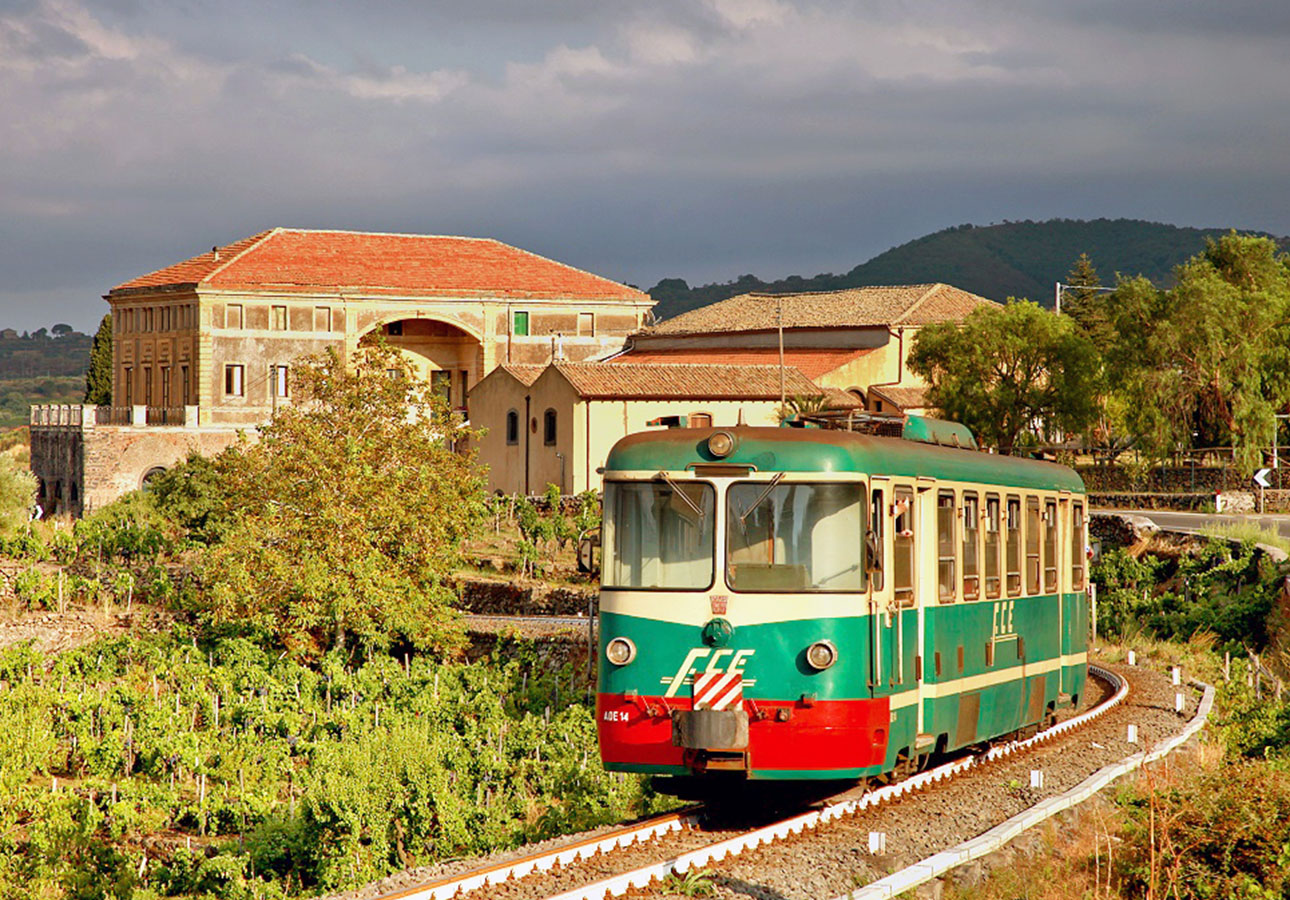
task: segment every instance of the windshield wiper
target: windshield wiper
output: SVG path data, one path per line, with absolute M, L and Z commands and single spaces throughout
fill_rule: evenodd
M 703 511 L 684 491 L 680 485 L 664 472 L 661 471 L 654 477 L 663 479 L 692 511 L 697 518 L 703 519 Z
M 770 494 L 784 476 L 784 472 L 777 472 L 768 483 L 766 487 L 753 503 L 739 516 L 739 522 L 742 528 L 745 526 L 745 521 L 748 515 L 765 501 Z

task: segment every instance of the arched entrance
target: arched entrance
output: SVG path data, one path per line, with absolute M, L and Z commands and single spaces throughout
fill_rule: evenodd
M 448 399 L 452 407 L 465 408 L 467 392 L 483 377 L 483 349 L 480 339 L 465 329 L 449 322 L 426 318 L 403 318 L 383 323 L 365 334 L 360 343 L 379 335 L 405 358 L 412 373 L 429 382 Z

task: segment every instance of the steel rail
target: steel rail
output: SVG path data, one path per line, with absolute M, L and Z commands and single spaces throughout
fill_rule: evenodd
M 621 895 L 632 889 L 643 889 L 656 880 L 725 859 L 838 819 L 854 815 L 864 810 L 920 790 L 969 770 L 1032 748 L 1086 724 L 1122 702 L 1129 692 L 1128 681 L 1107 669 L 1091 665 L 1088 670 L 1117 689 L 1112 697 L 1091 710 L 1066 720 L 1027 739 L 994 746 L 984 753 L 960 759 L 871 791 L 856 799 L 842 801 L 691 851 L 631 871 L 553 896 L 547 900 L 600 900 Z
M 834 803 L 731 838 L 554 896 L 549 900 L 596 900 L 625 893 L 629 889 L 647 887 L 651 881 L 729 857 L 896 799 L 957 775 L 968 770 L 1036 746 L 1083 725 L 1119 704 L 1128 693 L 1128 682 L 1111 671 L 1090 664 L 1089 672 L 1117 688 L 1113 696 L 1094 708 L 1025 739 L 994 746 L 981 754 L 960 759 L 871 791 L 858 798 Z M 693 806 L 566 845 L 382 895 L 377 900 L 443 900 L 464 893 L 625 847 L 697 825 L 701 807 Z
M 604 834 L 575 841 L 556 848 L 497 863 L 416 886 L 381 895 L 377 900 L 445 900 L 456 895 L 509 880 L 522 878 L 535 872 L 548 870 L 557 865 L 566 865 L 581 859 L 653 839 L 661 835 L 692 827 L 698 823 L 701 806 L 690 806 L 682 809 L 614 829 Z

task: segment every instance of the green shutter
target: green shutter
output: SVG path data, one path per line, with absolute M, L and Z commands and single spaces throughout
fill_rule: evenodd
M 513 334 L 517 336 L 525 336 L 529 335 L 529 313 L 526 311 L 518 311 L 513 314 Z

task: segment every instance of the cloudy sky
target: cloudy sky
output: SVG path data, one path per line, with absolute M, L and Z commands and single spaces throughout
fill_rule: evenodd
M 698 284 L 753 273 L 766 277 L 844 270 L 895 244 L 946 226 L 1027 218 L 1125 216 L 1201 226 L 1239 226 L 1290 235 L 1290 4 L 1276 0 L 939 0 L 838 3 L 803 0 L 459 0 L 310 0 L 98 0 L 0 0 L 0 326 L 32 328 L 61 321 L 89 329 L 106 308 L 100 295 L 123 280 L 274 225 L 491 236 L 641 287 L 673 275 Z

